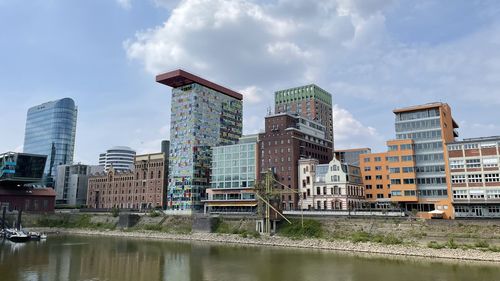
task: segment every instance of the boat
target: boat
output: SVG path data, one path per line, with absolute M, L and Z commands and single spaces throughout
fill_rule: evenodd
M 6 229 L 5 232 L 5 237 L 9 240 L 13 242 L 26 242 L 30 240 L 30 236 L 22 231 L 14 229 Z
M 31 241 L 32 240 L 38 241 L 47 239 L 47 235 L 42 233 L 36 232 L 28 232 L 28 235 Z

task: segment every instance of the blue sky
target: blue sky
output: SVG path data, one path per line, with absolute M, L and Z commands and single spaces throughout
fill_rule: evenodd
M 337 148 L 368 146 L 378 150 L 384 149 L 384 142 L 394 137 L 392 108 L 437 101 L 450 103 L 462 137 L 500 135 L 500 38 L 500 3 L 496 1 L 455 1 L 327 0 L 323 1 L 289 0 L 263 1 L 239 0 L 187 0 L 183 1 L 163 0 L 34 0 L 30 1 L 0 0 L 0 93 L 4 134 L 0 138 L 0 151 L 22 149 L 26 112 L 29 107 L 47 101 L 71 96 L 79 106 L 75 159 L 87 163 L 96 163 L 98 154 L 113 145 L 129 145 L 140 153 L 159 151 L 161 140 L 169 138 L 170 104 L 170 89 L 153 81 L 156 73 L 182 68 L 244 93 L 244 132 L 257 133 L 262 126 L 266 108 L 272 105 L 275 90 L 313 82 L 331 92 L 335 103 L 334 117 Z

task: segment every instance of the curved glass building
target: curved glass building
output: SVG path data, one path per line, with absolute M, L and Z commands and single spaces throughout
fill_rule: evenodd
M 125 146 L 116 146 L 107 150 L 106 152 L 99 155 L 99 165 L 103 166 L 107 173 L 112 166 L 114 170 L 126 171 L 124 170 L 134 170 L 134 164 L 136 153 L 134 150 L 129 147 Z
M 28 110 L 26 124 L 24 144 L 24 152 L 29 153 L 47 155 L 47 161 L 45 166 L 43 182 L 48 186 L 52 186 L 57 166 L 59 165 L 72 163 L 74 152 L 77 117 L 77 108 L 72 98 L 64 98 L 62 99 L 48 102 L 32 107 Z

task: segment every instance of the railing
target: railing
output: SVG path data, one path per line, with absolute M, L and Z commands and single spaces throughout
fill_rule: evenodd
M 408 215 L 402 210 L 376 210 L 378 211 L 370 210 L 351 210 L 353 211 L 345 210 L 326 210 L 322 211 L 318 210 L 319 211 L 313 210 L 315 211 L 306 210 L 302 211 L 298 210 L 292 211 L 284 211 L 283 214 L 286 215 L 294 215 L 315 216 L 352 216 L 367 217 L 371 216 L 382 217 L 404 217 Z

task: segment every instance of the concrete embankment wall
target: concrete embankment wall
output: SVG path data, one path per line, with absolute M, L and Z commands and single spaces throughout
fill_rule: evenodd
M 457 243 L 473 244 L 483 240 L 492 245 L 500 246 L 500 220 L 463 220 L 459 221 L 437 220 L 409 220 L 405 218 L 356 218 L 316 217 L 311 219 L 321 222 L 326 238 L 347 238 L 360 232 L 384 235 L 395 235 L 405 241 L 427 246 L 429 241 L 445 242 L 453 238 Z M 222 217 L 199 220 L 190 216 L 169 216 L 144 214 L 126 220 L 130 225 L 124 227 L 120 222 L 124 220 L 123 215 L 115 216 L 105 213 L 98 213 L 92 214 L 75 212 L 77 213 L 59 213 L 44 215 L 23 213 L 23 227 L 58 227 L 104 229 L 111 229 L 148 230 L 175 233 L 205 232 L 240 233 L 246 232 L 250 233 L 255 231 L 255 217 L 244 218 L 228 217 Z M 12 223 L 17 218 L 17 214 L 9 214 L 6 220 Z M 301 221 L 299 216 L 296 220 Z

